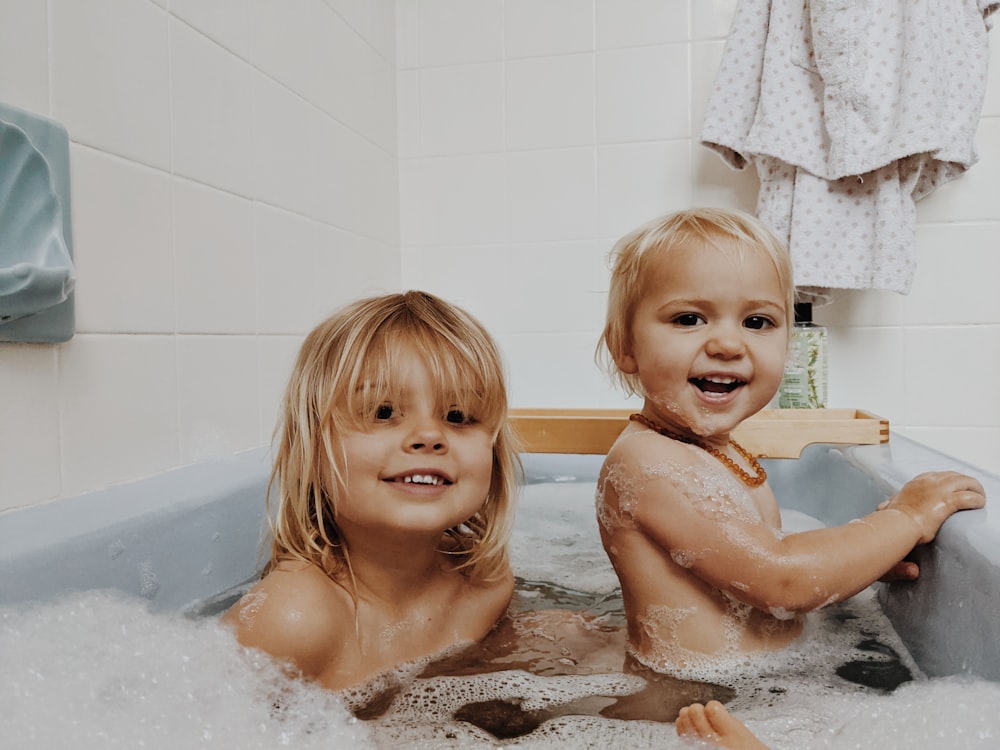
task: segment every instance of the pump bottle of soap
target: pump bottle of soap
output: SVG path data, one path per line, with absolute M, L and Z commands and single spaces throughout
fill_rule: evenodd
M 825 328 L 812 322 L 812 303 L 795 303 L 795 323 L 790 337 L 788 358 L 779 391 L 779 407 L 784 408 L 825 408 L 827 403 L 827 333 Z

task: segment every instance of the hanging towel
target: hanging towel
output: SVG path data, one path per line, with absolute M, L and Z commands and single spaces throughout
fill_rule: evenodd
M 761 180 L 757 212 L 792 249 L 796 286 L 909 291 L 914 273 L 915 202 L 971 167 L 978 160 L 974 140 L 986 87 L 990 17 L 1000 3 L 986 0 L 740 0 L 706 114 L 700 139 L 736 170 L 754 162 Z

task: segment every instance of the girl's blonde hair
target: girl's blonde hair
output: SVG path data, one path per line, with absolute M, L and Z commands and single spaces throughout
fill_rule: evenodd
M 339 436 L 342 429 L 365 429 L 377 409 L 399 388 L 397 359 L 402 346 L 409 346 L 420 352 L 437 387 L 442 414 L 457 407 L 494 432 L 491 485 L 482 507 L 473 517 L 443 533 L 440 550 L 454 556 L 456 566 L 474 580 L 483 581 L 502 575 L 509 567 L 507 544 L 513 523 L 519 464 L 515 437 L 507 418 L 507 395 L 502 359 L 494 342 L 482 325 L 462 310 L 420 290 L 359 300 L 324 321 L 306 337 L 294 366 L 284 399 L 283 415 L 276 431 L 276 454 L 268 494 L 276 487 L 279 503 L 271 522 L 273 536 L 271 560 L 264 572 L 283 559 L 314 563 L 341 585 L 353 580 L 348 549 L 337 524 L 337 508 L 349 469 Z
M 793 318 L 795 292 L 790 255 L 786 246 L 760 220 L 742 211 L 712 208 L 693 208 L 662 216 L 639 227 L 621 238 L 610 253 L 611 273 L 606 322 L 595 356 L 598 363 L 628 395 L 643 395 L 638 375 L 622 372 L 617 363 L 630 352 L 632 322 L 638 304 L 646 293 L 652 263 L 664 258 L 672 248 L 693 243 L 743 255 L 763 251 L 771 260 L 778 275 L 779 283 L 786 294 L 786 319 L 790 324 Z

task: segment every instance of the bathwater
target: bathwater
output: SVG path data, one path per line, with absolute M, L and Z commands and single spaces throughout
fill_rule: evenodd
M 629 712 L 654 718 L 658 703 L 634 703 L 648 685 L 623 671 L 623 621 L 615 576 L 599 544 L 591 484 L 553 482 L 525 487 L 511 554 L 519 582 L 515 611 L 488 648 L 470 649 L 436 664 L 405 667 L 375 687 L 395 698 L 388 711 L 362 720 L 354 718 L 337 695 L 285 678 L 264 655 L 241 649 L 211 613 L 224 600 L 197 603 L 182 614 L 153 614 L 144 600 L 106 592 L 79 593 L 46 602 L 0 608 L 0 748 L 294 748 L 395 747 L 682 748 L 671 723 L 613 717 Z M 995 748 L 1000 746 L 1000 684 L 972 679 L 923 679 L 869 591 L 810 616 L 806 636 L 781 655 L 716 675 L 727 687 L 728 706 L 772 748 Z M 807 528 L 813 521 L 798 513 L 785 513 L 785 528 Z M 361 691 L 347 699 L 363 702 Z

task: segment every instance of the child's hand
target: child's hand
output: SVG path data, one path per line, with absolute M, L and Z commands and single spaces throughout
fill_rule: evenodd
M 896 564 L 878 579 L 881 582 L 891 583 L 898 582 L 907 582 L 917 580 L 920 574 L 919 567 L 915 562 L 904 560 Z
M 899 510 L 912 518 L 918 525 L 921 535 L 918 544 L 932 541 L 943 522 L 951 515 L 960 510 L 982 508 L 985 503 L 985 491 L 980 482 L 973 478 L 956 472 L 930 472 L 919 475 L 905 485 L 896 495 L 879 505 L 879 510 L 892 509 Z

